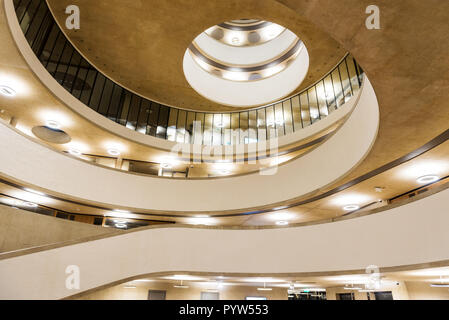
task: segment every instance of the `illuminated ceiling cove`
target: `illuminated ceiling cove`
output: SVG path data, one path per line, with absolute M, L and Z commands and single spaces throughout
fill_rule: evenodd
M 277 24 L 271 22 L 260 20 L 242 19 L 221 23 L 209 28 L 194 39 L 187 49 L 184 60 L 184 73 L 190 85 L 200 94 L 210 100 L 227 105 L 242 106 L 255 106 L 265 104 L 286 96 L 298 87 L 306 75 L 309 62 L 307 50 L 299 37 L 289 30 Z M 227 101 L 223 99 L 221 93 L 226 93 L 227 96 L 238 97 Z M 255 97 L 251 99 L 246 98 L 238 99 L 243 95 Z M 261 90 L 262 86 L 254 82 L 262 82 L 265 89 Z M 220 94 L 215 94 L 216 87 L 220 88 Z M 267 91 L 267 87 L 272 88 Z

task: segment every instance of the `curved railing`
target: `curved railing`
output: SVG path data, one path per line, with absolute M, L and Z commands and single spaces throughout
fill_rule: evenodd
M 210 145 L 229 145 L 253 143 L 290 134 L 308 126 L 324 118 L 342 105 L 360 90 L 363 78 L 363 71 L 352 56 L 348 55 L 332 70 L 318 82 L 299 93 L 275 103 L 255 109 L 237 112 L 216 113 L 194 112 L 164 105 L 144 98 L 124 88 L 102 74 L 80 54 L 62 32 L 51 13 L 45 0 L 13 0 L 14 6 L 20 26 L 31 48 L 48 72 L 70 93 L 90 108 L 115 122 L 141 133 L 175 142 Z

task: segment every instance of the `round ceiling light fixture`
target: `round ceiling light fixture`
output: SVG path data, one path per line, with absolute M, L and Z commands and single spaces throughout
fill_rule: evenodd
M 37 208 L 38 206 L 37 204 L 30 202 L 26 202 L 25 201 L 24 206 L 31 208 Z
M 61 128 L 61 127 L 60 123 L 55 120 L 47 120 L 45 123 L 45 125 L 46 127 L 51 129 L 54 130 L 60 130 Z
M 426 176 L 419 177 L 416 181 L 421 184 L 427 184 L 435 182 L 439 180 L 440 179 L 439 176 L 435 175 L 424 175 Z
M 166 169 L 171 169 L 174 167 L 169 163 L 161 163 L 160 166 L 161 168 Z
M 109 155 L 114 156 L 118 156 L 122 153 L 116 148 L 108 148 L 107 151 Z
M 354 211 L 360 209 L 360 206 L 355 204 L 350 204 L 352 205 L 347 205 L 343 207 L 343 210 L 348 211 Z
M 117 228 L 124 229 L 122 228 L 127 228 L 127 225 L 123 223 L 116 223 L 115 226 Z
M 75 156 L 81 156 L 82 154 L 82 152 L 77 149 L 70 149 L 69 148 L 68 153 Z
M 0 94 L 1 94 L 8 97 L 12 97 L 16 95 L 16 91 L 10 87 L 5 85 L 0 85 Z
M 158 162 L 160 163 L 160 167 L 163 169 L 171 169 L 177 165 L 179 164 L 179 162 L 177 158 L 173 156 L 162 156 Z
M 227 175 L 231 173 L 231 171 L 227 169 L 220 169 L 219 172 L 221 175 Z
M 268 287 L 266 287 L 266 283 L 264 281 L 264 286 L 256 289 L 259 291 L 272 291 L 272 288 Z
M 232 42 L 233 45 L 239 45 L 241 41 L 240 40 L 238 37 L 233 37 L 231 42 Z

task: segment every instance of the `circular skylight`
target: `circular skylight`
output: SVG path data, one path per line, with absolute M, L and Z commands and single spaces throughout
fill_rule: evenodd
M 184 73 L 189 84 L 201 95 L 209 99 L 226 105 L 245 106 L 253 106 L 272 102 L 287 95 L 299 86 L 307 73 L 309 62 L 307 50 L 298 36 L 284 27 L 268 21 L 249 19 L 243 19 L 224 22 L 209 28 L 195 38 L 189 46 L 184 57 Z M 247 97 L 242 97 L 243 93 Z

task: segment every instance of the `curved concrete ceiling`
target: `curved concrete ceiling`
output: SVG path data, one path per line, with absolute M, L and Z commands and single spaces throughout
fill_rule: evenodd
M 406 3 L 400 2 L 390 2 L 378 3 L 381 16 L 381 30 L 368 30 L 364 24 L 368 16 L 364 11 L 373 1 L 365 0 L 349 0 L 335 1 L 319 0 L 313 1 L 291 0 L 276 0 L 292 9 L 303 18 L 314 22 L 317 26 L 342 44 L 358 61 L 368 76 L 376 92 L 380 109 L 380 126 L 377 139 L 370 153 L 363 163 L 339 183 L 347 182 L 417 149 L 443 132 L 448 128 L 449 110 L 446 103 L 449 99 L 449 43 L 447 39 L 447 21 L 449 21 L 449 3 L 436 0 L 425 1 L 411 0 Z
M 345 0 L 337 2 L 331 2 L 324 0 L 311 1 L 293 0 L 277 0 L 283 5 L 295 11 L 298 17 L 287 15 L 283 25 L 295 31 L 292 25 L 300 20 L 303 27 L 309 26 L 311 33 L 317 27 L 334 38 L 352 53 L 367 73 L 379 99 L 381 121 L 378 138 L 370 154 L 361 165 L 339 183 L 345 183 L 377 168 L 419 148 L 446 130 L 449 117 L 447 102 L 449 98 L 449 63 L 446 59 L 449 55 L 449 43 L 445 32 L 449 18 L 449 4 L 434 0 L 427 5 L 417 0 L 410 1 L 408 5 L 400 3 L 387 3 L 380 5 L 381 15 L 381 30 L 368 30 L 365 25 L 366 7 L 372 3 L 367 0 Z M 63 5 L 69 2 L 49 0 L 50 6 L 60 13 L 59 20 L 63 15 Z M 258 8 L 268 12 L 273 1 L 258 1 Z M 313 55 L 312 60 L 326 55 L 326 47 L 323 42 L 321 48 Z M 154 9 L 160 13 L 167 9 L 165 1 Z M 302 33 L 298 32 L 309 47 L 305 37 L 308 33 L 305 28 Z M 98 1 L 104 10 L 109 10 L 105 1 Z M 220 4 L 208 2 L 207 6 L 220 8 Z M 322 192 L 326 192 L 339 184 L 334 184 Z M 82 5 L 88 2 L 80 0 L 75 3 Z M 77 30 L 77 37 L 82 40 L 82 35 Z M 237 4 L 226 4 L 230 7 L 236 8 Z M 202 16 L 201 19 L 208 20 L 211 16 Z M 303 21 L 313 21 L 313 26 Z M 274 8 L 272 15 L 279 15 Z M 92 18 L 94 13 L 85 12 Z M 118 3 L 110 6 L 121 7 Z M 279 21 L 273 17 L 271 21 Z
M 0 126 L 1 135 L 6 138 L 0 144 L 6 150 L 9 145 L 10 152 L 0 159 L 3 174 L 31 185 L 39 186 L 72 198 L 111 204 L 120 207 L 133 207 L 169 213 L 174 211 L 179 212 L 187 211 L 191 213 L 230 211 L 246 208 L 259 208 L 263 206 L 275 206 L 279 203 L 314 192 L 345 174 L 360 162 L 368 152 L 375 139 L 378 126 L 378 106 L 374 92 L 367 78 L 358 100 L 352 100 L 356 106 L 348 119 L 338 131 L 323 143 L 303 156 L 274 169 L 237 177 L 212 180 L 183 180 L 163 179 L 141 176 L 136 176 L 92 166 L 74 159 L 70 159 L 40 146 L 6 127 Z M 328 158 L 342 160 L 329 162 Z M 176 201 L 172 201 L 175 194 Z M 12 144 L 18 147 L 13 149 Z
M 446 59 L 449 55 L 449 46 L 444 31 L 449 19 L 449 5 L 434 1 L 429 6 L 418 1 L 411 1 L 408 7 L 391 3 L 381 6 L 381 30 L 366 30 L 364 22 L 366 18 L 365 9 L 371 2 L 363 1 L 345 0 L 338 4 L 319 0 L 312 3 L 289 0 L 282 2 L 294 9 L 300 14 L 314 22 L 342 42 L 356 57 L 368 74 L 379 98 L 381 117 L 381 125 L 378 138 L 369 156 L 349 176 L 317 193 L 322 195 L 326 191 L 347 182 L 397 159 L 410 152 L 415 153 L 425 144 L 446 129 L 449 116 L 447 101 L 449 97 L 449 63 Z M 23 65 L 18 55 L 11 59 L 18 65 Z
M 81 28 L 77 30 L 62 29 L 75 46 L 91 63 L 109 77 L 130 90 L 161 103 L 186 109 L 215 111 L 232 110 L 236 108 L 220 105 L 203 98 L 190 87 L 184 76 L 182 64 L 185 51 L 195 37 L 208 28 L 221 22 L 243 17 L 267 20 L 282 25 L 298 35 L 305 44 L 311 56 L 309 74 L 300 87 L 294 91 L 297 92 L 316 81 L 337 64 L 345 52 L 339 44 L 308 21 L 300 17 L 283 5 L 272 0 L 208 1 L 199 0 L 185 1 L 165 1 L 151 0 L 138 2 L 131 0 L 103 0 L 99 1 L 79 0 L 47 0 L 48 4 L 60 25 L 65 27 L 65 8 L 69 5 L 78 5 L 81 13 Z

